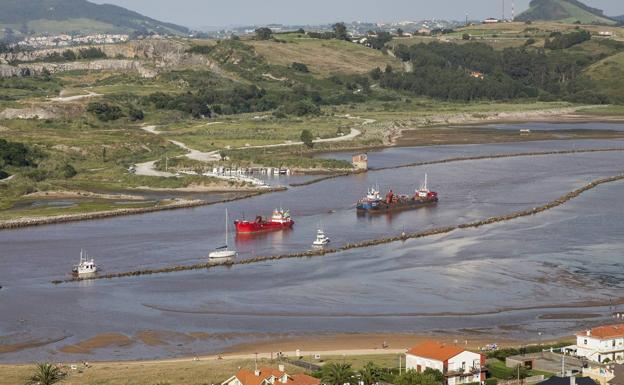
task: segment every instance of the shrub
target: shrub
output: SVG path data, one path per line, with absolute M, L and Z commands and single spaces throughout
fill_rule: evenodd
M 122 111 L 120 107 L 115 105 L 111 105 L 107 103 L 97 102 L 91 102 L 87 107 L 87 111 L 95 115 L 99 120 L 104 121 L 111 121 L 116 120 L 124 116 Z
M 296 71 L 304 73 L 309 73 L 309 70 L 306 64 L 303 63 L 293 62 L 291 66 L 291 68 L 295 70 Z

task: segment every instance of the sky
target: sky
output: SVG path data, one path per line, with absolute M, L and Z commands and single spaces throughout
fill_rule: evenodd
M 463 20 L 467 12 L 470 19 L 483 19 L 489 17 L 500 17 L 502 13 L 502 0 L 306 0 L 148 0 L 90 0 L 96 3 L 107 3 L 122 6 L 159 20 L 171 22 L 193 28 L 210 26 L 259 25 L 272 23 L 289 24 L 319 24 L 340 21 L 392 21 L 417 20 L 437 18 L 442 19 Z M 606 15 L 624 15 L 624 0 L 584 0 L 587 5 L 605 10 Z M 515 0 L 516 14 L 528 8 L 529 0 Z M 507 18 L 511 13 L 511 0 L 506 0 Z

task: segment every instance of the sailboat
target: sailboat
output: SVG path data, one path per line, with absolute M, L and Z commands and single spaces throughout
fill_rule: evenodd
M 209 259 L 214 260 L 225 260 L 233 258 L 237 256 L 237 252 L 234 250 L 229 250 L 228 241 L 228 211 L 226 208 L 225 219 L 225 245 L 208 254 Z

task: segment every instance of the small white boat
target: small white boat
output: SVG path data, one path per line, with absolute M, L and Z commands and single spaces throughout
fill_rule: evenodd
M 317 232 L 316 240 L 313 242 L 313 246 L 321 247 L 326 245 L 330 243 L 330 238 L 326 236 L 326 235 L 323 230 L 319 228 Z
M 229 250 L 228 241 L 228 212 L 226 208 L 225 221 L 225 245 L 219 248 L 212 252 L 210 252 L 208 256 L 210 260 L 219 261 L 229 260 L 237 256 L 237 251 L 233 250 Z
M 98 271 L 98 267 L 95 263 L 94 258 L 88 259 L 88 254 L 81 249 L 80 258 L 80 263 L 73 266 L 72 273 L 79 276 L 82 275 L 94 274 Z

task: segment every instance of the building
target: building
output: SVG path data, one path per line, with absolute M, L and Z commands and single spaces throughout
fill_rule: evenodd
M 320 380 L 316 378 L 303 374 L 288 374 L 286 373 L 283 365 L 279 365 L 278 369 L 268 368 L 262 368 L 254 370 L 239 369 L 237 373 L 222 383 L 222 385 L 278 385 L 282 384 L 295 385 L 320 385 Z
M 482 354 L 470 352 L 456 345 L 451 345 L 433 341 L 425 341 L 411 348 L 406 354 L 406 369 L 411 369 L 421 372 L 428 368 L 438 370 L 443 373 L 445 384 L 450 385 L 479 382 L 485 381 L 486 370 L 485 365 L 486 356 Z
M 573 347 L 577 356 L 601 363 L 608 362 L 615 362 L 624 360 L 624 324 L 613 324 L 594 328 L 577 334 L 577 345 Z
M 354 155 L 352 158 L 352 163 L 355 168 L 359 170 L 367 170 L 368 168 L 368 161 L 367 154 L 357 154 L 359 155 Z
M 538 383 L 537 385 L 597 385 L 595 381 L 588 377 L 573 377 L 575 376 L 567 377 L 561 377 L 553 376 L 546 380 Z
M 483 21 L 483 24 L 493 24 L 501 22 L 498 19 L 494 18 L 488 18 Z

